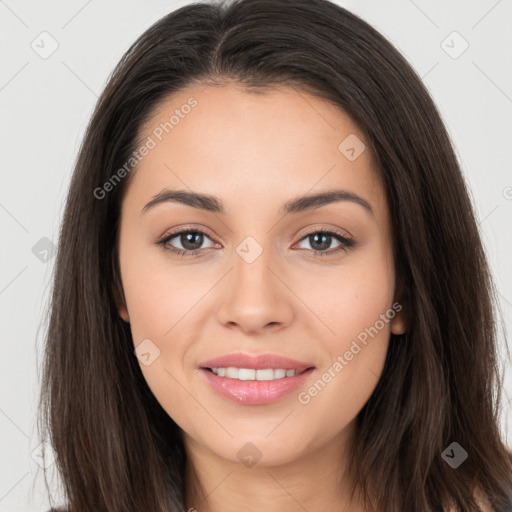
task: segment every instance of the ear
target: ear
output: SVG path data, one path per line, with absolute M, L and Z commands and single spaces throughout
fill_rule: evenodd
M 127 308 L 123 290 L 122 289 L 122 285 L 115 280 L 113 288 L 113 293 L 116 307 L 118 311 L 119 315 L 125 322 L 129 323 L 129 316 Z
M 401 311 L 397 313 L 393 319 L 391 321 L 391 332 L 396 335 L 400 335 L 405 333 L 406 331 L 405 316 L 402 308 L 402 310 Z
M 119 313 L 119 315 L 125 322 L 130 323 L 129 316 L 126 304 L 124 297 L 124 294 L 121 290 L 120 294 L 116 287 L 115 291 L 114 289 L 114 294 L 117 308 Z
M 397 284 L 395 294 L 394 304 L 396 303 L 400 305 L 400 310 L 396 312 L 395 316 L 391 320 L 390 325 L 392 333 L 396 335 L 400 335 L 405 333 L 407 328 L 406 313 L 406 307 L 404 303 L 405 293 L 405 289 L 403 283 L 401 279 L 397 279 Z
M 117 257 L 117 250 L 114 250 L 112 260 L 113 284 L 113 291 L 114 301 L 120 317 L 126 322 L 129 323 L 130 321 L 123 289 L 118 266 Z

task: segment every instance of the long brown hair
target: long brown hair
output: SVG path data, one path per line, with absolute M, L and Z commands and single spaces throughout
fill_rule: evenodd
M 136 168 L 107 188 L 137 146 L 139 130 L 166 96 L 197 83 L 216 85 L 234 81 L 250 92 L 264 92 L 265 88 L 286 85 L 328 100 L 350 115 L 364 133 L 384 181 L 392 222 L 396 273 L 407 318 L 408 333 L 391 337 L 386 364 L 375 391 L 357 416 L 357 437 L 350 449 L 349 467 L 359 485 L 368 510 L 421 512 L 450 505 L 463 512 L 480 510 L 473 491 L 480 488 L 498 511 L 512 501 L 512 460 L 498 428 L 501 382 L 498 364 L 496 317 L 496 295 L 468 192 L 445 127 L 428 92 L 410 65 L 382 35 L 354 14 L 326 0 L 237 0 L 228 2 L 191 4 L 172 12 L 150 27 L 127 51 L 113 73 L 96 106 L 77 159 L 65 208 L 56 262 L 43 367 L 39 423 L 42 439 L 52 444 L 70 512 L 101 511 L 184 511 L 186 458 L 180 429 L 159 404 L 145 382 L 136 357 L 129 325 L 119 317 L 116 300 L 122 297 L 117 255 L 119 215 L 123 194 Z M 454 441 L 464 448 L 469 457 L 454 470 L 441 454 Z

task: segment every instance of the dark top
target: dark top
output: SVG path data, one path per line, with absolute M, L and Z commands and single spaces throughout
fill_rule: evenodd
M 508 506 L 506 508 L 499 511 L 497 512 L 512 512 L 512 505 Z M 439 510 L 436 512 L 445 512 L 441 509 L 437 509 Z
M 499 512 L 512 512 L 512 503 L 511 505 L 502 510 L 498 511 Z M 49 512 L 67 512 L 66 509 L 55 509 L 53 508 L 48 511 Z M 436 511 L 437 512 L 444 512 L 441 508 Z

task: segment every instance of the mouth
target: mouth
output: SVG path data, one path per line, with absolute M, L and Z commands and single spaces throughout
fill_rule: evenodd
M 309 367 L 301 370 L 295 369 L 275 368 L 265 368 L 261 369 L 249 368 L 225 367 L 205 367 L 204 369 L 220 377 L 245 381 L 271 381 L 293 377 L 314 368 L 315 367 Z
M 276 378 L 275 371 L 278 378 L 287 377 L 286 372 L 289 372 L 287 376 L 292 376 L 291 371 L 294 371 L 296 375 L 314 366 L 312 362 L 302 362 L 276 354 L 260 354 L 232 353 L 199 363 L 200 368 L 209 370 L 215 373 L 220 371 L 220 376 L 226 376 L 229 378 L 239 378 L 238 375 L 241 375 L 241 380 L 264 380 Z M 254 369 L 257 373 L 253 375 Z M 261 379 L 256 376 L 260 375 Z M 274 372 L 273 376 L 270 372 Z
M 274 354 L 252 355 L 239 353 L 224 356 L 203 362 L 199 366 L 199 370 L 207 385 L 223 398 L 241 405 L 267 405 L 278 401 L 289 395 L 300 386 L 303 386 L 317 368 L 311 363 L 305 363 Z

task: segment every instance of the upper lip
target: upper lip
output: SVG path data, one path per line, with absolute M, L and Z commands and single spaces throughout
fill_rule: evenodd
M 241 353 L 233 353 L 205 361 L 199 364 L 201 368 L 224 368 L 231 367 L 253 369 L 292 369 L 297 371 L 301 371 L 315 366 L 311 363 L 305 363 L 275 354 L 264 354 L 252 355 Z

